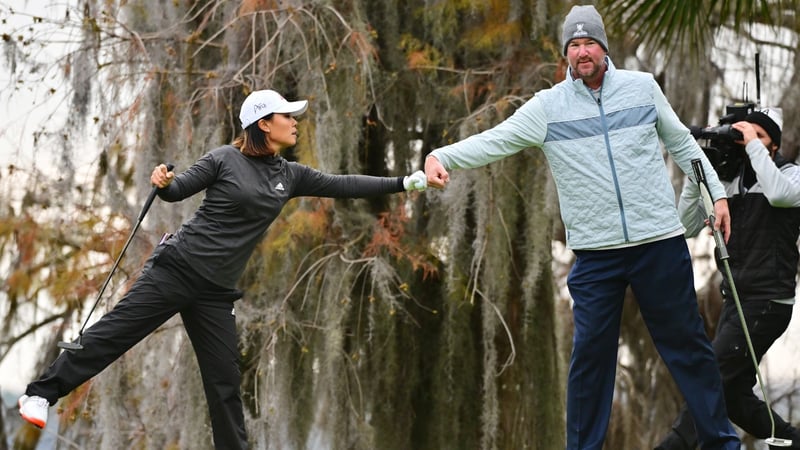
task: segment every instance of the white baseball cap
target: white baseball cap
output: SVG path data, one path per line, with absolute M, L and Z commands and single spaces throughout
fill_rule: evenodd
M 249 94 L 242 104 L 239 117 L 244 129 L 267 115 L 275 113 L 288 113 L 294 115 L 302 114 L 307 108 L 308 104 L 307 100 L 290 102 L 278 93 L 272 90 L 258 90 Z

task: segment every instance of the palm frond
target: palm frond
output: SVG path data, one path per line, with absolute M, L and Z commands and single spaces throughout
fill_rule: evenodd
M 650 50 L 663 52 L 668 60 L 675 52 L 697 56 L 696 49 L 705 48 L 718 30 L 723 27 L 729 27 L 736 33 L 744 26 L 759 23 L 772 26 L 784 26 L 783 17 L 792 17 L 787 12 L 795 11 L 798 5 L 798 0 L 640 0 L 602 0 L 600 5 L 607 29 L 618 36 L 626 35 L 636 43 L 640 43 Z

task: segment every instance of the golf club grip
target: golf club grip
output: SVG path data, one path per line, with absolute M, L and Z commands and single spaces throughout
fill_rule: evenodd
M 156 196 L 159 188 L 156 186 L 154 186 L 151 191 L 148 197 L 138 218 L 138 221 L 141 222 L 145 216 Z M 174 164 L 168 163 L 166 164 L 168 172 L 174 170 Z
M 713 229 L 713 235 L 715 240 L 716 246 L 719 252 L 720 260 L 725 260 L 729 258 L 729 254 L 726 246 L 724 241 L 724 237 L 721 231 L 717 229 Z
M 707 179 L 701 162 L 698 158 L 691 161 L 695 176 L 700 190 L 702 202 L 712 231 L 716 246 L 718 250 L 720 259 L 723 260 L 730 258 L 727 250 L 722 232 L 714 227 L 715 219 L 713 201 L 707 185 Z
M 704 184 L 700 184 L 701 195 L 710 227 L 712 231 L 716 246 L 718 250 L 720 259 L 724 260 L 730 257 L 729 256 L 725 243 L 722 231 L 716 228 L 715 225 L 716 218 L 714 214 L 714 210 L 713 201 L 711 200 L 711 196 L 706 185 Z

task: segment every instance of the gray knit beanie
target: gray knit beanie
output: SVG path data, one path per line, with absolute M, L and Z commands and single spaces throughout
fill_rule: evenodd
M 566 55 L 567 50 L 567 46 L 572 39 L 581 38 L 591 38 L 600 44 L 607 53 L 608 51 L 608 41 L 606 35 L 602 18 L 593 5 L 585 5 L 583 6 L 574 6 L 567 15 L 564 21 L 562 43 L 563 54 Z

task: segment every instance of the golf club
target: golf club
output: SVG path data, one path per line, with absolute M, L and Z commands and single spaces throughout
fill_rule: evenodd
M 125 244 L 116 259 L 98 294 L 96 299 L 85 320 L 78 334 L 77 339 L 71 342 L 60 341 L 57 345 L 60 348 L 69 351 L 74 351 L 83 349 L 82 338 L 84 330 L 93 312 L 98 305 L 103 295 L 105 290 L 121 260 L 156 196 L 159 188 L 154 186 L 151 191 Z M 172 172 L 174 165 L 172 164 L 167 164 L 167 170 Z
M 706 176 L 700 159 L 696 159 L 691 162 L 695 177 L 700 189 L 704 207 L 708 219 L 708 223 L 712 230 L 715 241 L 728 283 L 729 283 L 738 314 L 751 357 L 754 365 L 759 386 L 766 405 L 771 425 L 771 434 L 764 442 L 771 446 L 782 447 L 790 447 L 793 440 L 775 437 L 775 423 L 768 394 L 765 389 L 759 367 L 752 344 L 744 315 L 735 285 L 728 260 L 729 256 L 721 231 L 714 228 L 714 210 L 713 203 L 707 183 Z

